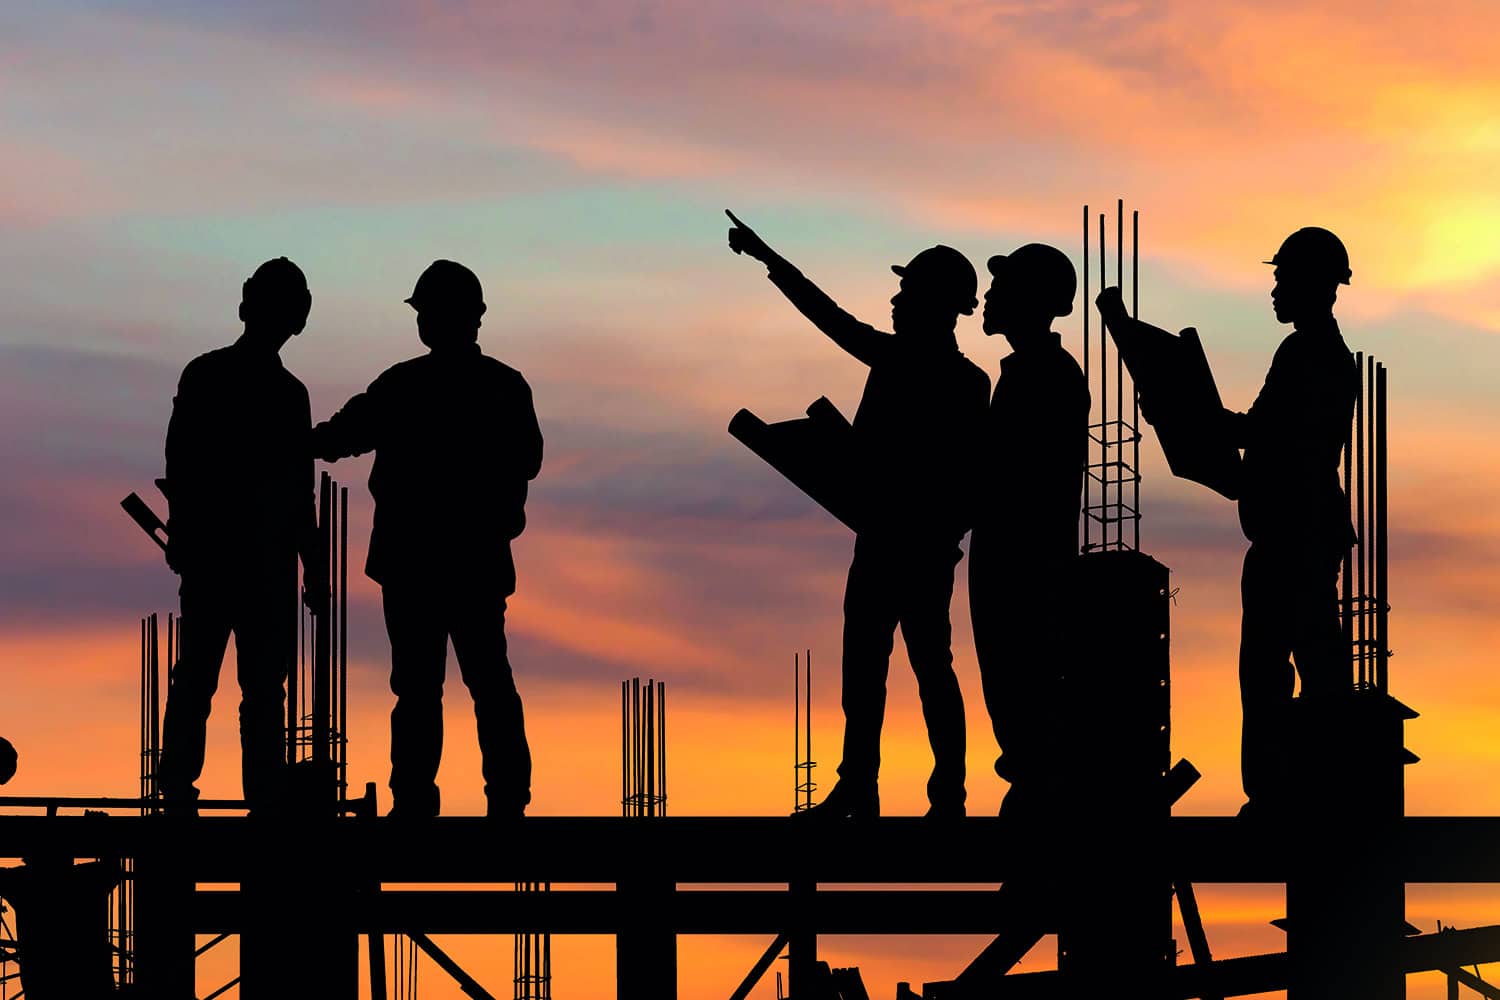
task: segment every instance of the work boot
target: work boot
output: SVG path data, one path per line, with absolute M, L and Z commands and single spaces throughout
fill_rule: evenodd
M 161 797 L 163 811 L 165 815 L 175 817 L 186 817 L 193 818 L 199 816 L 198 801 L 200 794 L 197 788 L 190 785 L 183 788 L 163 789 Z
M 433 786 L 429 789 L 424 789 L 421 793 L 413 792 L 398 795 L 393 791 L 393 803 L 387 817 L 400 821 L 422 821 L 436 818 L 440 813 L 440 792 Z
M 486 816 L 487 820 L 502 822 L 517 822 L 525 816 L 525 804 L 507 803 L 495 800 L 487 800 Z
M 964 802 L 957 803 L 931 804 L 925 814 L 925 818 L 947 821 L 966 817 L 966 808 Z
M 839 780 L 821 802 L 808 809 L 792 814 L 794 818 L 804 819 L 808 821 L 820 821 L 836 819 L 876 819 L 880 815 L 878 789 L 874 784 L 865 787 L 857 787 Z

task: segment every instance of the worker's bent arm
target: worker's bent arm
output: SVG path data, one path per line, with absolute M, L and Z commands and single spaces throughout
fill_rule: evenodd
M 776 254 L 767 264 L 769 278 L 801 313 L 836 344 L 854 357 L 868 365 L 874 365 L 889 348 L 891 337 L 852 316 L 785 259 Z
M 366 392 L 355 395 L 329 419 L 315 426 L 311 431 L 313 456 L 331 462 L 342 458 L 356 456 L 374 449 L 378 438 L 378 420 L 379 406 L 375 399 L 376 385 L 372 385 Z

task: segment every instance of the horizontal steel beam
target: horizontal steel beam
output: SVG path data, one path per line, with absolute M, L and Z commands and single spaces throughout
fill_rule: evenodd
M 458 816 L 414 824 L 377 819 L 298 820 L 294 836 L 281 826 L 242 817 L 2 816 L 0 820 L 0 858 L 16 858 L 41 849 L 85 857 L 162 855 L 199 882 L 239 882 L 249 860 L 265 856 L 265 844 L 295 840 L 303 852 L 324 848 L 384 883 L 614 883 L 647 874 L 679 883 L 998 883 L 1020 871 L 1063 870 L 1091 844 L 1086 834 L 1031 836 L 997 818 L 977 817 L 955 822 L 902 817 L 812 825 L 790 818 L 527 818 L 511 825 Z M 1400 821 L 1383 840 L 1368 830 L 1351 841 L 1344 860 L 1375 877 L 1410 883 L 1500 883 L 1500 818 L 1411 817 Z M 1291 838 L 1276 836 L 1277 828 L 1231 818 L 1185 817 L 1170 819 L 1165 833 L 1171 878 L 1199 883 L 1282 883 L 1298 874 L 1302 859 Z M 1316 878 L 1319 869 L 1308 866 L 1299 874 Z
M 783 934 L 794 919 L 822 934 L 937 934 L 996 933 L 1004 923 L 995 890 L 828 890 L 793 896 L 786 891 L 688 890 L 652 897 L 651 923 L 662 931 L 679 934 Z M 361 897 L 357 903 L 359 931 L 368 933 L 487 934 L 541 933 L 614 935 L 640 926 L 642 909 L 628 894 L 605 890 L 556 890 L 546 893 L 469 890 L 390 890 Z M 244 921 L 238 892 L 214 890 L 195 893 L 192 916 L 194 933 L 237 933 Z

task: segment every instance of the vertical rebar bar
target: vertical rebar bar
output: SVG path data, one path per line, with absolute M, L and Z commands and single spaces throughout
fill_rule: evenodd
M 639 677 L 632 680 L 633 753 L 633 761 L 634 773 L 632 779 L 632 795 L 637 805 L 635 815 L 641 815 L 640 806 L 641 777 L 643 750 L 641 739 L 640 686 Z
M 150 739 L 148 718 L 149 708 L 149 681 L 146 658 L 146 620 L 143 616 L 139 621 L 139 665 L 140 695 L 138 717 L 139 722 L 140 744 L 139 780 L 140 794 L 143 800 L 149 796 L 149 777 L 148 770 Z M 144 804 L 141 812 L 145 812 Z
M 793 813 L 799 811 L 801 790 L 801 763 L 802 759 L 800 743 L 801 723 L 800 692 L 801 687 L 800 654 L 794 652 L 794 773 L 794 804 Z
M 1123 533 L 1124 509 L 1123 499 L 1125 474 L 1124 461 L 1123 376 L 1123 357 L 1118 348 L 1115 353 L 1116 400 L 1115 425 L 1117 440 L 1117 495 L 1116 548 L 1124 548 Z M 1124 216 L 1123 199 L 1117 199 L 1116 251 L 1116 272 L 1117 286 L 1123 286 L 1123 222 Z
M 339 751 L 338 708 L 340 697 L 338 665 L 341 652 L 339 622 L 337 613 L 341 596 L 338 573 L 338 540 L 340 529 L 337 501 L 338 483 L 333 481 L 331 490 L 335 501 L 331 503 L 325 566 L 329 587 L 326 627 L 329 631 L 330 662 L 329 667 L 329 717 L 328 736 L 330 761 L 332 765 L 336 800 L 342 801 L 342 777 L 338 771 Z
M 629 816 L 630 728 L 629 693 L 630 681 L 622 681 L 621 722 L 622 754 L 621 759 L 622 792 L 621 796 L 622 816 Z
M 812 681 L 811 654 L 809 648 L 805 652 L 806 686 L 806 735 L 805 742 L 807 753 L 807 764 L 805 786 L 805 807 L 810 809 L 813 803 L 812 798 L 813 790 L 812 771 L 814 764 L 812 748 Z
M 1355 547 L 1349 546 L 1344 552 L 1344 565 L 1343 578 L 1340 582 L 1344 613 L 1344 648 L 1349 649 L 1351 656 L 1355 650 Z M 1356 420 L 1350 420 L 1348 433 L 1344 438 L 1344 501 L 1352 503 L 1355 496 L 1355 432 Z
M 339 794 L 341 802 L 347 799 L 348 737 L 348 658 L 347 654 L 348 638 L 348 487 L 341 487 L 340 496 L 339 589 L 340 599 L 338 611 L 339 627 L 339 741 Z
M 1375 574 L 1376 545 L 1375 536 L 1379 515 L 1375 485 L 1377 473 L 1377 455 L 1375 379 L 1376 361 L 1372 355 L 1366 358 L 1366 411 L 1368 452 L 1367 473 L 1368 521 L 1367 526 L 1371 536 L 1365 547 L 1369 586 L 1366 605 L 1368 640 L 1367 662 L 1370 682 L 1373 686 L 1377 681 L 1376 672 L 1378 659 L 1375 608 L 1375 596 L 1378 591 L 1378 581 Z
M 1101 534 L 1101 549 L 1109 549 L 1108 521 L 1109 517 L 1109 488 L 1110 484 L 1108 442 L 1108 398 L 1107 335 L 1102 313 L 1099 318 L 1101 394 L 1099 430 L 1100 456 L 1099 476 L 1101 485 L 1100 512 Z M 1102 211 L 1099 215 L 1099 280 L 1102 288 L 1107 286 L 1106 216 Z
M 661 777 L 657 784 L 657 791 L 661 796 L 661 816 L 666 816 L 666 682 L 657 680 L 657 756 L 661 761 Z
M 1134 549 L 1138 551 L 1140 547 L 1140 527 L 1141 519 L 1140 496 L 1141 473 L 1140 458 L 1140 424 L 1139 391 L 1132 376 L 1132 459 L 1133 487 Z M 1139 210 L 1133 210 L 1132 217 L 1132 318 L 1138 318 L 1139 304 Z
M 1365 480 L 1365 428 L 1364 411 L 1365 407 L 1364 384 L 1365 358 L 1363 352 L 1358 352 L 1356 358 L 1358 384 L 1355 403 L 1356 477 L 1356 560 L 1357 620 L 1356 625 L 1358 674 L 1360 685 L 1364 686 L 1369 681 L 1366 656 L 1366 625 L 1365 604 L 1368 592 L 1365 578 L 1367 529 L 1364 488 Z
M 1086 203 L 1083 207 L 1082 274 L 1083 294 L 1082 305 L 1083 347 L 1083 369 L 1086 386 L 1090 385 L 1090 360 L 1092 352 L 1089 327 L 1089 319 L 1092 303 L 1090 282 L 1089 207 Z M 1089 509 L 1090 507 L 1091 487 L 1086 458 L 1083 494 L 1083 521 L 1084 535 L 1082 549 L 1087 552 L 1090 548 L 1091 530 Z
M 1377 424 L 1379 429 L 1377 499 L 1380 516 L 1376 533 L 1377 569 L 1376 609 L 1377 619 L 1376 633 L 1377 643 L 1376 686 L 1379 691 L 1386 692 L 1388 688 L 1389 637 L 1388 632 L 1389 597 L 1388 574 L 1387 440 L 1388 436 L 1387 409 L 1387 386 L 1386 367 L 1381 363 L 1377 370 Z
M 330 696 L 331 678 L 331 638 L 328 617 L 328 594 L 321 593 L 312 595 L 319 612 L 315 614 L 312 623 L 314 640 L 311 701 L 311 755 L 314 762 L 320 765 L 328 762 L 329 723 L 331 716 Z M 325 471 L 320 478 L 318 501 L 318 517 L 322 549 L 318 556 L 324 564 L 325 573 L 329 566 L 332 531 L 331 477 Z

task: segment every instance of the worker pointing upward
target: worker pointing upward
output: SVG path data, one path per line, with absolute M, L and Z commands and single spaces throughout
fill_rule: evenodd
M 838 781 L 821 803 L 805 814 L 817 818 L 878 816 L 877 782 L 889 660 L 899 624 L 918 684 L 934 765 L 927 787 L 931 816 L 954 817 L 965 813 L 965 725 L 961 692 L 952 666 L 950 607 L 955 567 L 962 555 L 959 544 L 971 520 L 971 444 L 983 421 L 989 389 L 989 378 L 960 352 L 954 334 L 957 318 L 977 308 L 977 277 L 971 263 L 954 248 L 939 245 L 921 251 L 908 264 L 892 266 L 901 283 L 890 301 L 894 334 L 883 333 L 851 316 L 730 212 L 733 225 L 728 234 L 729 248 L 766 264 L 768 277 L 795 307 L 836 344 L 870 369 L 852 425 L 860 481 L 854 489 L 864 510 L 844 597 L 842 701 L 846 725 Z

